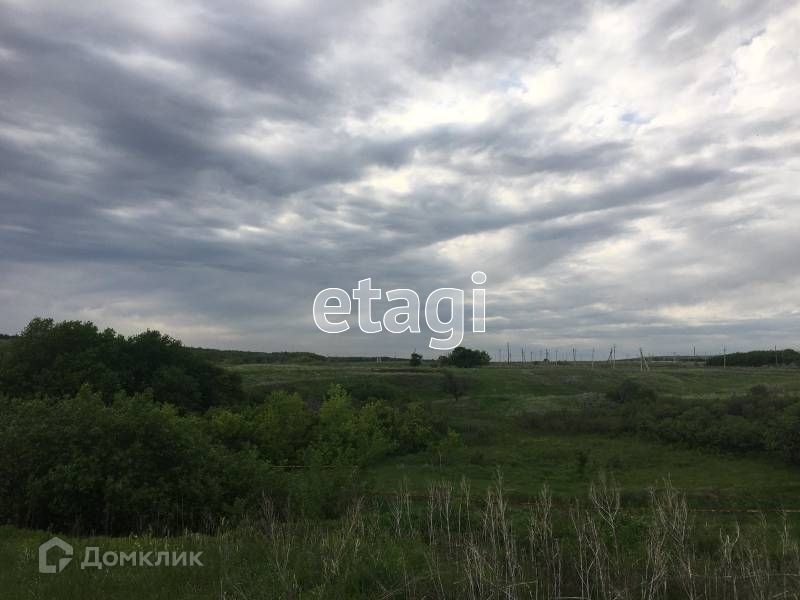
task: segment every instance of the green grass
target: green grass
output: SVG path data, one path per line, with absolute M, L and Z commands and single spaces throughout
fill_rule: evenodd
M 477 491 L 484 491 L 500 469 L 511 497 L 523 503 L 536 496 L 543 483 L 547 484 L 556 499 L 566 504 L 575 497 L 584 497 L 591 482 L 602 472 L 612 475 L 621 487 L 627 506 L 638 507 L 645 503 L 649 486 L 658 486 L 668 477 L 674 486 L 685 493 L 693 508 L 740 509 L 761 508 L 765 509 L 800 508 L 800 473 L 794 468 L 763 457 L 748 458 L 719 456 L 694 450 L 675 448 L 628 437 L 611 439 L 595 436 L 517 435 L 506 433 L 483 445 L 469 446 L 459 450 L 442 464 L 437 464 L 436 457 L 421 455 L 397 458 L 372 468 L 366 473 L 375 490 L 391 489 L 399 479 L 407 479 L 409 491 L 423 495 L 430 483 L 444 478 L 457 482 L 464 476 Z M 588 464 L 581 470 L 577 458 L 580 450 L 588 455 Z
M 257 394 L 266 394 L 272 390 L 281 389 L 298 392 L 306 399 L 313 402 L 320 402 L 331 383 L 338 383 L 362 392 L 372 392 L 373 396 L 391 400 L 415 400 L 434 399 L 441 396 L 441 373 L 429 368 L 415 370 L 405 366 L 383 367 L 364 362 L 358 363 L 299 365 L 242 365 L 231 368 L 241 375 L 246 389 Z
M 493 366 L 477 369 L 456 370 L 469 384 L 468 395 L 479 401 L 505 396 L 566 396 L 587 393 L 604 393 L 628 378 L 644 381 L 663 395 L 710 397 L 729 395 L 735 392 L 743 393 L 756 384 L 775 385 L 789 392 L 800 392 L 800 370 L 795 368 L 740 368 L 658 367 L 642 374 L 637 366 L 627 364 L 614 369 L 599 365 L 593 369 L 586 365 L 572 366 Z M 287 387 L 320 397 L 329 383 L 369 383 L 390 389 L 399 395 L 421 399 L 442 396 L 440 370 L 426 366 L 411 368 L 403 364 L 379 365 L 372 363 L 343 363 L 339 364 L 287 365 L 242 365 L 231 368 L 242 375 L 245 387 L 258 391 Z
M 211 537 L 195 535 L 162 538 L 145 536 L 139 537 L 75 537 L 60 535 L 75 547 L 71 563 L 59 574 L 39 574 L 38 569 L 38 546 L 52 537 L 49 533 L 2 527 L 0 531 L 0 596 L 5 600 L 41 599 L 46 600 L 65 598 L 85 599 L 128 598 L 168 599 L 181 598 L 211 598 L 214 590 L 219 588 L 220 568 L 219 542 Z M 85 555 L 85 547 L 98 546 L 103 551 L 152 551 L 151 563 L 157 551 L 202 551 L 201 560 L 203 567 L 118 567 L 101 569 L 91 568 L 81 569 L 80 565 Z

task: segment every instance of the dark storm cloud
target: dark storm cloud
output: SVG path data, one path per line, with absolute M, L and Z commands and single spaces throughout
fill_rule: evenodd
M 744 2 L 730 6 L 690 3 L 468 2 L 458 0 L 406 6 L 369 2 L 310 4 L 190 3 L 126 5 L 0 1 L 0 294 L 0 330 L 17 331 L 35 314 L 89 319 L 127 331 L 158 326 L 199 345 L 272 349 L 316 349 L 341 354 L 425 348 L 427 337 L 347 336 L 335 339 L 317 334 L 310 317 L 311 300 L 322 286 L 349 288 L 368 275 L 383 287 L 412 287 L 424 294 L 439 286 L 470 287 L 469 274 L 479 268 L 489 273 L 490 334 L 467 342 L 492 347 L 498 342 L 568 344 L 684 345 L 687 338 L 759 344 L 771 336 L 784 341 L 799 332 L 793 319 L 798 275 L 791 248 L 796 235 L 798 121 L 789 99 L 797 96 L 797 58 L 783 50 L 798 12 L 789 4 Z

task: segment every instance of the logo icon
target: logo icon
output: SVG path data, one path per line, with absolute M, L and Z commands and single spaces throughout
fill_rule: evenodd
M 71 562 L 73 553 L 73 547 L 63 540 L 57 537 L 54 537 L 39 546 L 38 556 L 40 573 L 50 573 L 52 574 L 59 573 Z M 60 548 L 67 557 L 59 559 L 57 565 L 48 563 L 48 553 L 55 547 Z

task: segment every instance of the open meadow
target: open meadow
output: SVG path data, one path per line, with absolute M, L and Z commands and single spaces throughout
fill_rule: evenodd
M 459 434 L 462 443 L 443 457 L 420 454 L 393 458 L 364 470 L 364 477 L 382 494 L 404 479 L 409 490 L 424 496 L 430 483 L 444 478 L 457 482 L 464 476 L 482 491 L 493 481 L 498 468 L 502 471 L 509 493 L 517 499 L 531 499 L 545 483 L 557 497 L 567 500 L 584 496 L 591 481 L 601 472 L 612 474 L 632 503 L 647 498 L 647 489 L 667 477 L 690 497 L 692 506 L 709 509 L 800 508 L 800 469 L 757 453 L 745 456 L 715 451 L 705 451 L 645 440 L 635 436 L 574 433 L 551 433 L 530 428 L 530 416 L 553 411 L 581 411 L 585 406 L 604 401 L 605 394 L 627 380 L 637 380 L 658 391 L 660 397 L 676 396 L 700 405 L 715 399 L 745 394 L 756 385 L 774 386 L 788 393 L 800 393 L 800 370 L 796 368 L 706 368 L 690 365 L 661 365 L 642 373 L 638 363 L 618 363 L 614 370 L 604 363 L 568 365 L 516 364 L 462 370 L 457 376 L 465 382 L 464 396 L 455 399 L 444 390 L 441 370 L 424 366 L 412 368 L 404 361 L 395 362 L 302 365 L 241 365 L 232 368 L 241 374 L 246 388 L 266 393 L 274 389 L 294 390 L 313 402 L 320 402 L 330 383 L 340 383 L 362 402 L 372 397 L 399 402 L 426 400 L 447 417 L 448 424 Z

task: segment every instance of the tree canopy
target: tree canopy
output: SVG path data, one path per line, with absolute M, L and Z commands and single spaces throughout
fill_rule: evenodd
M 478 367 L 489 363 L 491 359 L 486 351 L 469 349 L 462 346 L 458 346 L 452 350 L 447 357 L 440 357 L 440 362 L 451 366 L 463 368 Z
M 150 330 L 127 338 L 111 329 L 99 330 L 92 322 L 72 321 L 55 322 L 51 319 L 34 318 L 19 335 L 8 342 L 10 346 L 0 360 L 0 392 L 12 397 L 30 397 L 39 396 L 56 397 L 73 396 L 86 384 L 99 393 L 105 402 L 110 403 L 116 393 L 135 394 L 150 390 L 156 401 L 167 402 L 185 410 L 202 411 L 212 406 L 227 405 L 241 401 L 244 397 L 239 376 L 210 363 L 183 346 L 181 342 L 159 332 Z

